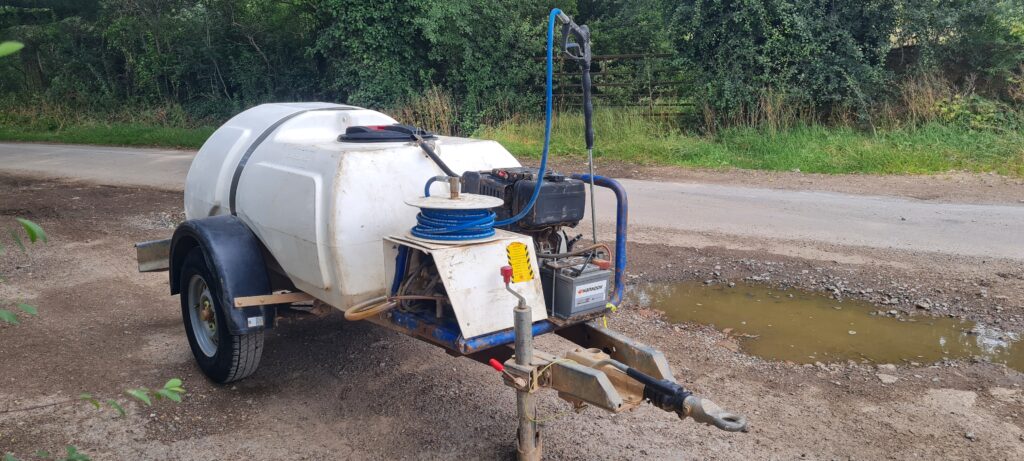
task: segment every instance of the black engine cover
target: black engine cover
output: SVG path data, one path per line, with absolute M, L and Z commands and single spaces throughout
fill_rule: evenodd
M 517 228 L 533 230 L 547 227 L 562 226 L 575 226 L 584 216 L 586 206 L 585 183 L 547 170 L 536 203 L 529 213 L 519 222 L 508 228 L 513 230 Z M 462 177 L 462 192 L 498 197 L 505 202 L 502 206 L 494 210 L 498 220 L 509 218 L 527 205 L 535 187 L 538 169 L 526 167 L 517 167 L 478 172 L 473 171 L 465 172 Z

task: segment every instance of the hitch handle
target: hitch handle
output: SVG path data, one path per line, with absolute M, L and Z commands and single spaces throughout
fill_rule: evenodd
M 663 379 L 656 379 L 637 370 L 627 367 L 626 374 L 644 385 L 644 398 L 648 399 L 652 404 L 666 411 L 673 411 L 682 419 L 689 417 L 698 422 L 713 426 L 719 429 L 730 432 L 747 431 L 747 422 L 744 416 L 727 412 L 710 400 L 694 395 L 677 383 Z

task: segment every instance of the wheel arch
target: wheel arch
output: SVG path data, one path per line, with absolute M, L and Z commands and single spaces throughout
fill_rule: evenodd
M 169 255 L 169 282 L 171 294 L 180 294 L 181 281 L 180 276 L 182 263 L 187 255 L 195 248 L 201 248 L 207 266 L 216 278 L 220 289 L 219 296 L 231 334 L 245 334 L 273 327 L 277 305 L 252 306 L 241 309 L 234 308 L 234 298 L 239 297 L 271 294 L 272 286 L 263 252 L 263 245 L 247 226 L 235 216 L 222 215 L 185 221 L 177 227 L 172 237 Z

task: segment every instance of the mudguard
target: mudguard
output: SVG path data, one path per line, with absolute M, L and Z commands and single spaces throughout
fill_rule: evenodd
M 169 281 L 172 295 L 179 294 L 181 265 L 188 253 L 197 246 L 202 249 L 207 265 L 220 282 L 221 287 L 220 300 L 231 334 L 242 334 L 259 331 L 273 327 L 277 305 L 252 306 L 240 309 L 233 307 L 235 298 L 271 294 L 271 284 L 262 252 L 262 244 L 247 226 L 235 216 L 223 215 L 185 221 L 177 227 L 171 239 Z

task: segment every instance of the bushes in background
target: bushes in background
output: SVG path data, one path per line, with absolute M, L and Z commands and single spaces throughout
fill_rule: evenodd
M 671 22 L 673 42 L 682 64 L 696 68 L 698 86 L 694 94 L 704 107 L 709 129 L 719 125 L 762 124 L 764 120 L 793 119 L 875 125 L 876 110 L 907 95 L 898 90 L 916 80 L 937 77 L 945 83 L 985 98 L 1007 101 L 1019 75 L 1013 74 L 1024 60 L 1024 36 L 1019 32 L 1024 21 L 1024 6 L 1019 2 L 999 0 L 870 0 L 856 2 L 767 0 L 693 0 L 675 7 Z
M 215 123 L 246 107 L 269 101 L 317 100 L 340 101 L 380 108 L 406 103 L 430 88 L 441 88 L 452 97 L 459 117 L 451 125 L 472 127 L 482 116 L 534 110 L 539 101 L 535 93 L 523 90 L 541 79 L 541 64 L 532 59 L 542 47 L 547 5 L 537 1 L 479 3 L 466 0 L 367 1 L 363 0 L 298 0 L 287 2 L 272 0 L 14 0 L 0 9 L 0 36 L 16 38 L 26 44 L 23 54 L 0 64 L 0 95 L 10 105 L 64 107 L 76 112 L 117 113 L 123 107 L 181 106 L 193 123 Z
M 738 125 L 764 126 L 771 130 L 811 122 L 839 123 L 865 129 L 937 121 L 978 129 L 1020 127 L 1016 114 L 1024 100 L 1024 3 L 1017 0 L 868 0 L 853 2 L 822 0 L 571 0 L 566 2 L 437 0 L 11 0 L 0 6 L 0 38 L 20 40 L 27 46 L 17 57 L 0 62 L 0 109 L 50 121 L 87 115 L 132 123 L 139 119 L 182 125 L 216 124 L 240 110 L 262 102 L 298 100 L 341 101 L 389 110 L 448 132 L 468 133 L 480 126 L 520 115 L 537 116 L 540 108 L 544 32 L 547 10 L 557 5 L 593 27 L 595 53 L 671 53 L 677 79 L 688 82 L 685 98 L 696 103 L 704 127 L 711 130 Z

